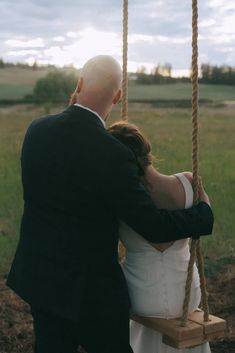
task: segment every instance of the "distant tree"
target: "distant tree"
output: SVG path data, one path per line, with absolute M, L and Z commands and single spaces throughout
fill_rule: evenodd
M 35 60 L 32 66 L 32 69 L 36 71 L 38 69 L 38 65 L 36 60 Z
M 61 70 L 57 69 L 47 74 L 47 76 L 38 80 L 35 85 L 33 93 L 34 99 L 40 102 L 64 102 L 68 100 L 71 94 L 74 90 L 77 82 L 77 77 L 72 73 L 67 74 Z
M 218 66 L 214 66 L 207 64 L 202 64 L 201 67 L 201 77 L 200 82 L 204 83 L 213 84 L 222 84 L 235 85 L 235 68 L 232 67 L 227 65 Z
M 206 83 L 208 83 L 210 80 L 211 70 L 211 66 L 208 64 L 202 64 L 201 67 L 201 82 Z
M 171 64 L 167 63 L 166 63 L 163 65 L 158 64 L 152 71 L 153 77 L 153 83 L 157 83 L 162 84 L 171 83 L 175 82 L 175 78 L 174 80 L 171 75 L 172 73 L 172 68 Z
M 136 82 L 139 84 L 153 84 L 154 82 L 154 76 L 152 74 L 140 73 L 136 73 L 136 78 L 137 76 Z
M 163 66 L 159 64 L 152 69 L 150 74 L 147 74 L 147 71 L 145 66 L 141 66 L 137 69 L 136 74 L 136 78 L 137 76 L 136 82 L 139 84 L 162 84 L 175 83 L 176 79 L 171 76 L 172 72 L 172 68 L 171 64 L 167 63 L 166 62 Z
M 235 68 L 233 68 L 227 65 L 225 65 L 222 67 L 222 71 L 223 79 L 224 83 L 229 85 L 232 84 L 230 85 L 235 85 Z
M 153 80 L 152 78 L 153 83 L 159 83 L 161 82 L 161 78 L 162 76 L 160 72 L 161 71 L 161 67 L 162 66 L 158 65 L 157 66 L 153 68 L 152 72 Z
M 142 66 L 138 67 L 136 73 L 139 74 L 146 74 L 147 70 L 145 66 L 144 65 L 140 65 Z
M 5 66 L 5 64 L 2 58 L 0 58 L 0 68 L 4 68 Z
M 171 77 L 172 69 L 172 65 L 168 63 L 163 64 L 165 65 L 158 65 L 155 70 L 155 74 L 160 75 L 164 77 Z
M 222 75 L 222 71 L 220 67 L 216 66 L 212 66 L 211 73 L 211 83 L 213 84 L 217 84 L 221 83 Z

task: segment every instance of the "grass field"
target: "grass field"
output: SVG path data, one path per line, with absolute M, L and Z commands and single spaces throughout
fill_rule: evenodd
M 235 255 L 235 225 L 234 221 L 235 207 L 234 201 L 235 195 L 235 120 L 234 111 L 227 109 L 209 109 L 203 108 L 200 115 L 201 134 L 200 141 L 201 146 L 200 155 L 200 173 L 203 177 L 206 189 L 210 196 L 215 215 L 214 236 L 203 239 L 205 254 L 213 259 L 231 255 Z M 22 210 L 22 193 L 20 179 L 20 150 L 25 130 L 31 121 L 36 117 L 44 114 L 43 107 L 23 106 L 0 108 L 0 232 L 0 271 L 7 271 L 15 249 L 19 232 L 19 227 Z M 172 173 L 191 169 L 191 126 L 190 109 L 153 109 L 149 110 L 130 108 L 130 120 L 140 126 L 152 143 L 156 160 L 155 165 L 164 173 Z M 117 119 L 120 112 L 116 111 L 110 118 L 110 122 Z M 61 110 L 57 107 L 55 111 Z
M 144 85 L 130 84 L 129 89 L 129 98 L 139 100 L 163 100 L 167 99 L 182 100 L 191 99 L 191 83 L 175 83 L 177 84 L 153 85 Z M 230 100 L 235 100 L 235 86 L 230 86 L 210 85 L 202 84 L 198 87 L 200 88 L 200 98 L 206 100 L 211 100 L 215 102 Z
M 12 68 L 8 68 L 0 69 L 0 99 L 19 99 L 23 98 L 27 94 L 32 93 L 33 88 L 37 80 L 43 77 L 48 73 L 48 69 L 41 70 L 37 70 L 33 71 L 28 69 L 14 67 Z
M 0 99 L 22 99 L 27 94 L 32 93 L 35 84 L 37 80 L 45 76 L 51 69 L 45 68 L 46 69 L 34 70 L 30 69 L 13 67 L 14 68 L 8 68 L 0 69 Z M 130 100 L 143 100 L 147 101 L 152 100 L 152 101 L 159 100 L 191 100 L 191 87 L 190 83 L 183 83 L 160 85 L 138 85 L 134 82 L 130 82 L 129 87 L 129 96 Z M 235 100 L 235 86 L 208 85 L 200 85 L 200 98 L 206 100 L 211 100 L 215 102 L 218 102 L 230 100 Z M 67 72 L 71 72 L 72 69 L 62 69 Z

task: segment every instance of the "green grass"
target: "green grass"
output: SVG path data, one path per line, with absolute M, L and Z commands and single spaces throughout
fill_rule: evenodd
M 173 99 L 176 100 L 180 100 L 191 99 L 191 83 L 182 83 L 159 85 L 139 85 L 132 83 L 129 87 L 129 99 L 132 100 L 169 100 Z M 203 84 L 199 85 L 200 99 L 212 100 L 214 101 L 235 100 L 235 86 L 215 85 L 210 85 Z
M 235 197 L 235 120 L 234 111 L 227 109 L 211 109 L 203 108 L 200 114 L 201 133 L 200 138 L 200 173 L 203 177 L 206 189 L 210 196 L 215 215 L 214 235 L 210 237 L 204 237 L 203 242 L 205 254 L 213 259 L 220 257 L 235 255 L 235 225 L 234 221 L 235 209 L 234 201 Z M 22 210 L 22 192 L 20 178 L 20 152 L 22 141 L 26 128 L 33 119 L 43 114 L 45 107 L 17 106 L 13 107 L 0 109 L 0 234 L 0 272 L 8 270 L 16 247 L 19 231 L 19 227 Z M 156 159 L 155 163 L 162 173 L 172 173 L 191 169 L 191 124 L 190 109 L 157 109 L 145 110 L 140 108 L 136 110 L 130 106 L 129 116 L 131 121 L 139 125 L 151 141 Z M 109 122 L 117 119 L 119 112 L 115 111 Z M 56 106 L 55 111 L 61 110 Z
M 30 94 L 32 91 L 32 87 L 30 86 L 23 86 L 15 84 L 0 84 L 0 99 L 22 99 L 26 94 Z
M 0 69 L 0 99 L 19 99 L 23 98 L 27 94 L 33 93 L 32 92 L 35 84 L 37 80 L 45 76 L 49 71 L 49 69 L 45 69 L 35 70 L 23 68 L 14 67 L 12 68 L 8 68 Z

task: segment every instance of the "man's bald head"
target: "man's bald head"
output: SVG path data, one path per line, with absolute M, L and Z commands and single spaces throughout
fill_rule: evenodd
M 120 88 L 121 84 L 121 76 L 122 78 L 121 68 L 119 64 L 113 57 L 106 55 L 100 55 L 94 57 L 87 61 L 82 70 L 83 85 L 85 90 L 94 91 L 107 90 L 115 92 Z
M 112 109 L 113 104 L 115 104 L 119 101 L 121 93 L 121 88 L 122 73 L 120 65 L 113 57 L 106 55 L 100 55 L 94 57 L 87 61 L 82 69 L 81 76 L 79 80 L 75 91 L 72 95 L 70 102 L 70 104 L 78 103 L 91 109 L 99 113 L 101 117 L 105 120 Z

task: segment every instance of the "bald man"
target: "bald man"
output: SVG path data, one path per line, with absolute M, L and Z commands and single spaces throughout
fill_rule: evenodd
M 113 106 L 120 99 L 121 70 L 119 64 L 110 56 L 97 56 L 88 61 L 83 68 L 81 77 L 72 96 L 71 104 L 64 112 L 35 120 L 28 129 L 23 143 L 21 163 L 24 198 L 24 209 L 21 226 L 20 239 L 7 283 L 19 295 L 30 304 L 34 321 L 35 343 L 35 353 L 75 353 L 81 344 L 88 353 L 131 353 L 132 349 L 129 345 L 129 314 L 130 304 L 125 280 L 118 262 L 117 248 L 119 220 L 121 219 L 150 242 L 167 242 L 189 237 L 208 234 L 212 232 L 213 218 L 206 194 L 202 194 L 202 202 L 190 209 L 179 211 L 165 211 L 156 208 L 140 181 L 135 157 L 130 150 L 106 132 L 105 122 Z

